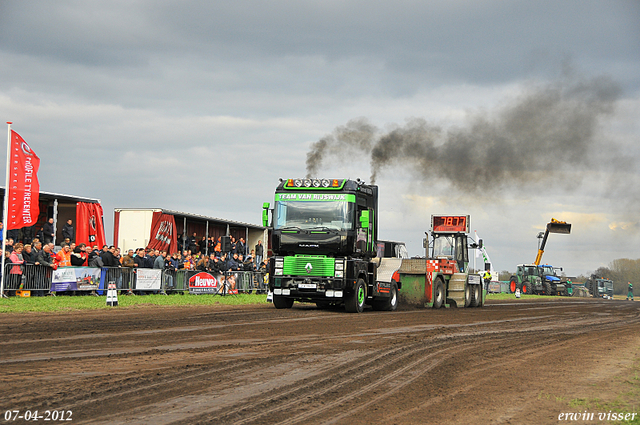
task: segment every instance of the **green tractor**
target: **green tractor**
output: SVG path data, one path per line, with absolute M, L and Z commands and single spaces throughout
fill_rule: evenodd
M 541 290 L 542 290 L 542 280 L 540 274 L 540 270 L 538 266 L 534 264 L 522 264 L 517 266 L 516 274 L 511 276 L 509 288 L 512 293 L 515 293 L 518 288 L 522 294 L 533 294 Z

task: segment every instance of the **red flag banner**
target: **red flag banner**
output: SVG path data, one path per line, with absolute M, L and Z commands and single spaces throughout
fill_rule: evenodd
M 161 251 L 166 250 L 170 255 L 177 251 L 177 241 L 176 226 L 174 216 L 160 212 L 154 212 L 152 220 L 150 238 L 147 248 Z
M 7 221 L 7 229 L 18 229 L 35 225 L 37 221 L 39 213 L 39 183 L 37 177 L 40 162 L 39 158 L 22 138 L 19 134 L 11 129 L 10 164 L 10 174 L 9 187 L 4 196 L 9 196 L 8 202 Z
M 88 246 L 92 246 L 96 245 L 100 248 L 106 244 L 103 222 L 103 209 L 99 203 L 90 203 L 78 202 L 76 209 L 76 244 L 84 243 Z

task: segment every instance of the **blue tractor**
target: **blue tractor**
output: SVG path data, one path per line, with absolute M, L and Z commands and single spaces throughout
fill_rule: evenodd
M 550 265 L 539 265 L 542 288 L 542 293 L 546 295 L 554 295 L 569 296 L 572 291 L 571 284 L 567 282 L 566 278 L 557 275 L 558 270 L 562 271 L 562 268 L 555 268 Z

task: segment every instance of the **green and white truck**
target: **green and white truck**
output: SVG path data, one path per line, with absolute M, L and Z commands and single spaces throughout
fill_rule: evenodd
M 402 258 L 383 258 L 384 242 L 378 242 L 378 187 L 358 180 L 342 179 L 305 179 L 282 179 L 276 190 L 273 210 L 268 202 L 263 205 L 263 226 L 272 226 L 271 245 L 273 255 L 270 259 L 269 288 L 273 295 L 273 304 L 277 309 L 291 308 L 294 301 L 315 303 L 320 307 L 343 305 L 348 312 L 362 312 L 366 304 L 372 306 L 374 310 L 396 310 L 398 302 L 398 290 L 402 287 L 397 274 L 402 262 Z M 272 222 L 269 224 L 269 211 L 272 211 Z

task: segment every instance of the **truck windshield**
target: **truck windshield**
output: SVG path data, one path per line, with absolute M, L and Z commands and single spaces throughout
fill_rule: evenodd
M 354 230 L 355 203 L 344 201 L 320 202 L 296 201 L 276 201 L 274 212 L 274 229 L 284 229 L 288 228 L 301 229 L 309 229 Z
M 598 286 L 601 288 L 609 289 L 613 289 L 613 282 L 609 280 L 598 280 Z

